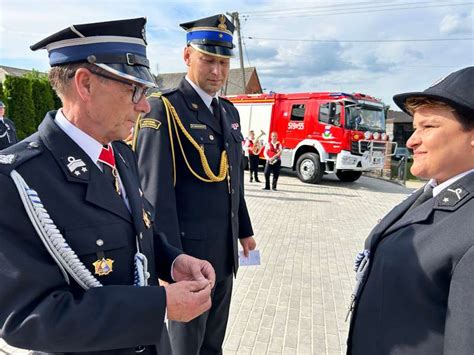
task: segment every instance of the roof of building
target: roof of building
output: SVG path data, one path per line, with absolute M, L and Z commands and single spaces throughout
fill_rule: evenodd
M 410 123 L 410 125 L 413 121 L 413 117 L 401 111 L 397 111 L 389 110 L 387 114 L 387 123 Z
M 242 82 L 242 72 L 240 68 L 230 69 L 228 78 L 227 85 L 224 86 L 223 91 L 226 95 L 230 95 L 243 94 L 244 92 Z M 177 73 L 166 73 L 160 74 L 156 76 L 156 80 L 159 88 L 161 90 L 169 89 L 177 87 L 182 79 L 186 74 L 186 72 L 181 72 Z M 249 82 L 254 72 L 256 77 L 260 91 L 262 93 L 260 82 L 257 75 L 255 67 L 249 67 L 245 68 L 244 67 L 246 84 L 248 89 Z
M 7 75 L 16 77 L 20 77 L 24 75 L 33 71 L 34 70 L 29 70 L 12 67 L 1 65 L 0 66 L 0 82 L 4 81 Z M 40 72 L 42 74 L 47 75 L 46 73 Z

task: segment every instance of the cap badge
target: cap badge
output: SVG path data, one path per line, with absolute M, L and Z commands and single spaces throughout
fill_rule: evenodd
M 225 31 L 227 30 L 227 27 L 225 23 L 226 21 L 226 17 L 224 15 L 220 15 L 219 18 L 219 22 L 220 22 L 218 26 L 217 25 L 218 29 Z

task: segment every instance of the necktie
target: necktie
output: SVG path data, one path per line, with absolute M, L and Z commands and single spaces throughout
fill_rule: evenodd
M 114 154 L 112 146 L 110 145 L 103 146 L 101 152 L 99 156 L 98 161 L 102 163 L 104 173 L 109 180 L 113 183 L 114 188 L 118 195 L 121 195 L 120 186 L 118 178 L 118 172 L 116 168 Z
M 424 190 L 424 191 L 414 202 L 407 211 L 408 212 L 412 210 L 418 206 L 422 204 L 433 197 L 433 186 L 429 185 L 427 185 Z
M 211 104 L 211 106 L 213 110 L 213 114 L 218 123 L 220 124 L 221 117 L 219 103 L 217 99 L 215 98 L 213 98 Z

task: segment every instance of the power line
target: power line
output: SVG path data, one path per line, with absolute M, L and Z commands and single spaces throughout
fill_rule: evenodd
M 474 2 L 457 3 L 432 5 L 427 1 L 427 4 L 422 6 L 416 6 L 424 3 L 418 3 L 410 4 L 404 3 L 401 5 L 382 5 L 370 7 L 353 7 L 348 9 L 346 8 L 342 11 L 339 9 L 333 9 L 314 11 L 307 11 L 295 9 L 296 10 L 289 10 L 282 12 L 276 12 L 277 10 L 273 13 L 269 12 L 259 15 L 241 15 L 245 20 L 252 19 L 266 19 L 286 17 L 309 17 L 328 16 L 350 14 L 369 13 L 382 12 L 395 11 L 417 9 L 435 8 L 444 7 L 474 5 Z M 386 8 L 379 8 L 381 7 L 388 7 Z
M 358 2 L 338 3 L 330 5 L 321 5 L 302 8 L 297 9 L 293 8 L 281 9 L 264 10 L 244 11 L 241 13 L 247 14 L 272 13 L 292 11 L 298 10 L 300 11 L 304 11 L 317 9 L 328 8 L 338 8 L 341 6 L 353 6 L 367 4 L 367 5 L 374 4 L 374 2 L 372 1 L 366 1 L 362 2 Z M 392 1 L 383 1 L 379 3 L 387 3 Z M 431 2 L 433 1 L 428 1 Z
M 348 40 L 340 39 L 342 40 L 333 39 L 335 40 L 315 39 L 301 39 L 279 38 L 268 38 L 248 36 L 247 39 L 254 40 L 278 41 L 299 42 L 308 42 L 331 43 L 338 43 L 342 42 L 347 43 L 385 43 L 408 42 L 430 42 L 453 41 L 467 41 L 474 40 L 474 37 L 456 38 L 447 38 L 425 39 L 404 39 L 382 40 Z

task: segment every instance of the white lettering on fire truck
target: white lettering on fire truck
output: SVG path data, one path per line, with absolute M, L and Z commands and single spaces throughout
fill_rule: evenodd
M 290 121 L 288 124 L 288 129 L 291 130 L 304 130 L 304 122 L 298 122 Z

